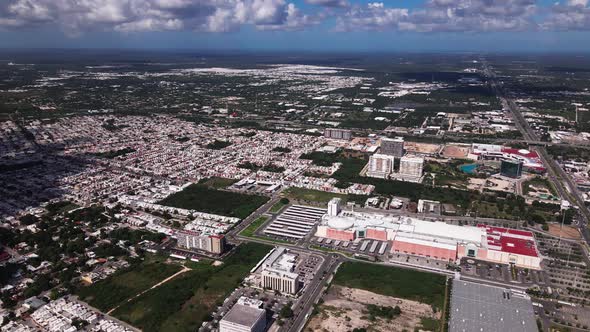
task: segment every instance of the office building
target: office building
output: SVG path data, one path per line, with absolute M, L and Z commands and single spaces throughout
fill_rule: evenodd
M 501 163 L 500 174 L 507 177 L 514 178 L 520 178 L 522 175 L 523 166 L 523 162 L 518 160 L 502 160 Z
M 401 158 L 400 163 L 399 174 L 398 172 L 399 177 L 405 180 L 409 181 L 418 182 L 421 178 L 423 174 L 424 159 L 420 157 L 414 157 L 406 156 Z
M 177 240 L 178 247 L 191 250 L 191 249 L 195 249 L 205 251 L 209 253 L 216 254 L 222 254 L 225 249 L 225 237 L 220 234 L 209 235 L 205 235 L 195 232 L 184 230 L 180 231 L 176 231 L 174 235 L 173 235 Z
M 226 244 L 225 236 L 220 234 L 216 234 L 214 235 L 210 235 L 209 237 L 211 241 L 211 252 L 215 254 L 221 254 L 226 251 L 225 250 Z
M 219 323 L 219 332 L 263 332 L 266 327 L 266 311 L 262 308 L 263 302 L 259 300 L 255 300 L 245 297 L 240 297 L 237 302 L 223 318 Z
M 404 139 L 401 137 L 394 138 L 381 138 L 380 152 L 381 154 L 393 156 L 399 158 L 403 157 L 404 147 Z
M 289 252 L 285 247 L 280 247 L 273 250 L 271 253 L 262 264 L 261 281 L 261 287 L 270 289 L 288 294 L 296 294 L 299 289 L 299 275 L 295 271 L 294 273 L 298 256 L 296 254 Z
M 371 177 L 382 178 L 386 179 L 393 173 L 394 169 L 394 165 L 395 157 L 390 155 L 380 154 L 375 154 L 370 157 L 367 172 L 367 176 Z
M 352 133 L 350 130 L 331 128 L 326 128 L 324 132 L 324 136 L 327 138 L 332 139 L 347 140 L 351 140 L 352 138 Z
M 337 197 L 331 199 L 328 204 L 328 215 L 332 216 L 336 216 L 340 213 L 341 209 L 340 207 L 341 203 L 341 198 L 337 198 Z

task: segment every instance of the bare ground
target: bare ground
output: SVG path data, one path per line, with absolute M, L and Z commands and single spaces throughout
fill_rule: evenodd
M 312 318 L 305 331 L 323 332 L 342 331 L 351 331 L 355 328 L 365 328 L 369 331 L 379 331 L 383 332 L 388 331 L 396 332 L 404 330 L 413 331 L 415 327 L 420 326 L 420 317 L 440 318 L 440 314 L 434 314 L 430 305 L 414 301 L 402 299 L 381 295 L 363 290 L 337 286 L 332 286 L 328 294 L 324 295 L 324 303 L 319 307 L 320 313 Z M 401 308 L 402 314 L 396 318 L 390 320 L 382 318 L 377 318 L 371 322 L 366 307 L 369 304 L 374 304 L 380 306 L 389 306 L 393 307 L 398 306 Z

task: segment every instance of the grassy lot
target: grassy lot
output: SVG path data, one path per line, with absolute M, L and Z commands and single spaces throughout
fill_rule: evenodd
M 264 216 L 260 216 L 240 233 L 240 235 L 247 237 L 254 237 L 255 235 L 256 230 L 264 224 L 268 219 L 268 217 Z
M 284 201 L 282 200 L 280 200 L 272 206 L 269 212 L 273 213 L 277 213 L 278 212 L 285 206 L 289 204 L 289 202 L 288 200 Z
M 538 187 L 546 188 L 552 195 L 557 196 L 557 194 L 556 190 L 553 185 L 548 179 L 540 177 L 535 177 L 531 179 L 526 181 L 522 184 L 523 194 L 526 194 L 525 195 L 534 190 L 531 186 Z
M 214 189 L 202 184 L 193 184 L 181 191 L 171 195 L 158 203 L 160 204 L 179 208 L 192 209 L 202 212 L 210 213 L 239 218 L 241 219 L 245 218 L 266 202 L 268 198 L 263 196 L 242 194 Z
M 166 278 L 179 271 L 181 267 L 175 264 L 166 264 L 159 258 L 154 256 L 147 259 L 143 262 L 132 266 L 128 269 L 117 272 L 111 277 L 88 286 L 83 286 L 78 289 L 77 294 L 81 299 L 87 302 L 91 305 L 105 312 L 111 309 L 127 299 L 151 287 Z
M 206 186 L 217 189 L 220 189 L 228 187 L 237 182 L 239 180 L 225 178 L 217 177 L 210 177 L 212 178 L 203 179 L 198 183 Z
M 203 321 L 209 319 L 210 314 L 236 286 L 240 283 L 250 270 L 272 247 L 254 243 L 246 243 L 237 248 L 235 252 L 225 260 L 224 264 L 217 267 L 207 264 L 196 264 L 192 266 L 193 270 L 183 274 L 163 285 L 146 293 L 134 300 L 119 307 L 113 314 L 117 317 L 147 332 L 156 331 L 196 331 Z
M 328 203 L 332 198 L 337 197 L 341 198 L 343 203 L 350 201 L 354 201 L 359 203 L 363 203 L 369 196 L 353 195 L 349 195 L 339 194 L 315 190 L 301 188 L 291 187 L 283 192 L 289 199 L 304 202 L 314 203 L 323 205 Z
M 356 262 L 345 262 L 340 267 L 334 279 L 335 284 L 347 287 L 361 289 L 388 296 L 413 300 L 432 305 L 440 310 L 443 309 L 446 283 L 446 278 L 440 275 L 412 270 L 373 264 Z

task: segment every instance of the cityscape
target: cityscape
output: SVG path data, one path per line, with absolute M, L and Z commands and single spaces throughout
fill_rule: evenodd
M 189 332 L 577 332 L 590 331 L 590 43 L 590 4 L 586 1 L 411 1 L 399 4 L 358 0 L 105 0 L 89 1 L 8 0 L 0 5 L 0 312 L 0 332 Z

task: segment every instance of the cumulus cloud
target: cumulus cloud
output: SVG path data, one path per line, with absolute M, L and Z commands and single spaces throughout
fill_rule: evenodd
M 590 30 L 590 9 L 588 0 L 570 0 L 563 4 L 557 3 L 550 8 L 546 20 L 542 25 L 543 29 L 547 30 L 564 31 L 585 31 Z
M 345 7 L 349 6 L 349 5 L 348 1 L 344 0 L 305 0 L 306 3 L 314 5 L 318 5 L 328 7 Z
M 305 12 L 296 6 L 293 0 L 0 0 L 0 29 L 17 29 L 23 27 L 42 27 L 48 25 L 60 26 L 67 34 L 79 34 L 88 31 L 117 31 L 126 33 L 150 31 L 185 30 L 213 32 L 225 32 L 234 31 L 245 25 L 250 25 L 260 30 L 301 30 L 320 23 L 329 17 L 334 18 L 336 31 L 354 31 L 361 30 L 433 32 L 469 32 L 559 30 L 590 30 L 590 15 L 589 0 L 563 0 L 553 5 L 539 5 L 536 0 L 426 0 L 423 5 L 413 8 L 405 8 L 402 1 L 395 2 L 391 1 L 371 1 L 363 4 L 358 0 L 303 0 L 308 4 L 316 7 Z
M 307 24 L 317 24 L 315 17 L 304 15 L 294 5 L 283 0 L 2 0 L 0 7 L 0 27 L 8 28 L 49 24 L 60 25 L 67 33 L 78 33 L 90 30 L 111 30 L 127 32 L 175 30 L 183 29 L 201 31 L 222 32 L 235 30 L 244 25 L 252 25 L 260 29 L 298 29 Z
M 357 6 L 351 9 L 343 16 L 339 18 L 336 29 L 342 31 L 356 30 L 360 29 L 367 30 L 391 30 L 429 32 L 434 31 L 464 31 L 468 32 L 485 31 L 508 31 L 533 29 L 537 26 L 533 19 L 538 7 L 533 0 L 430 0 L 422 7 L 411 10 L 404 8 L 395 8 L 386 6 L 383 2 L 375 2 L 369 3 L 365 6 Z

